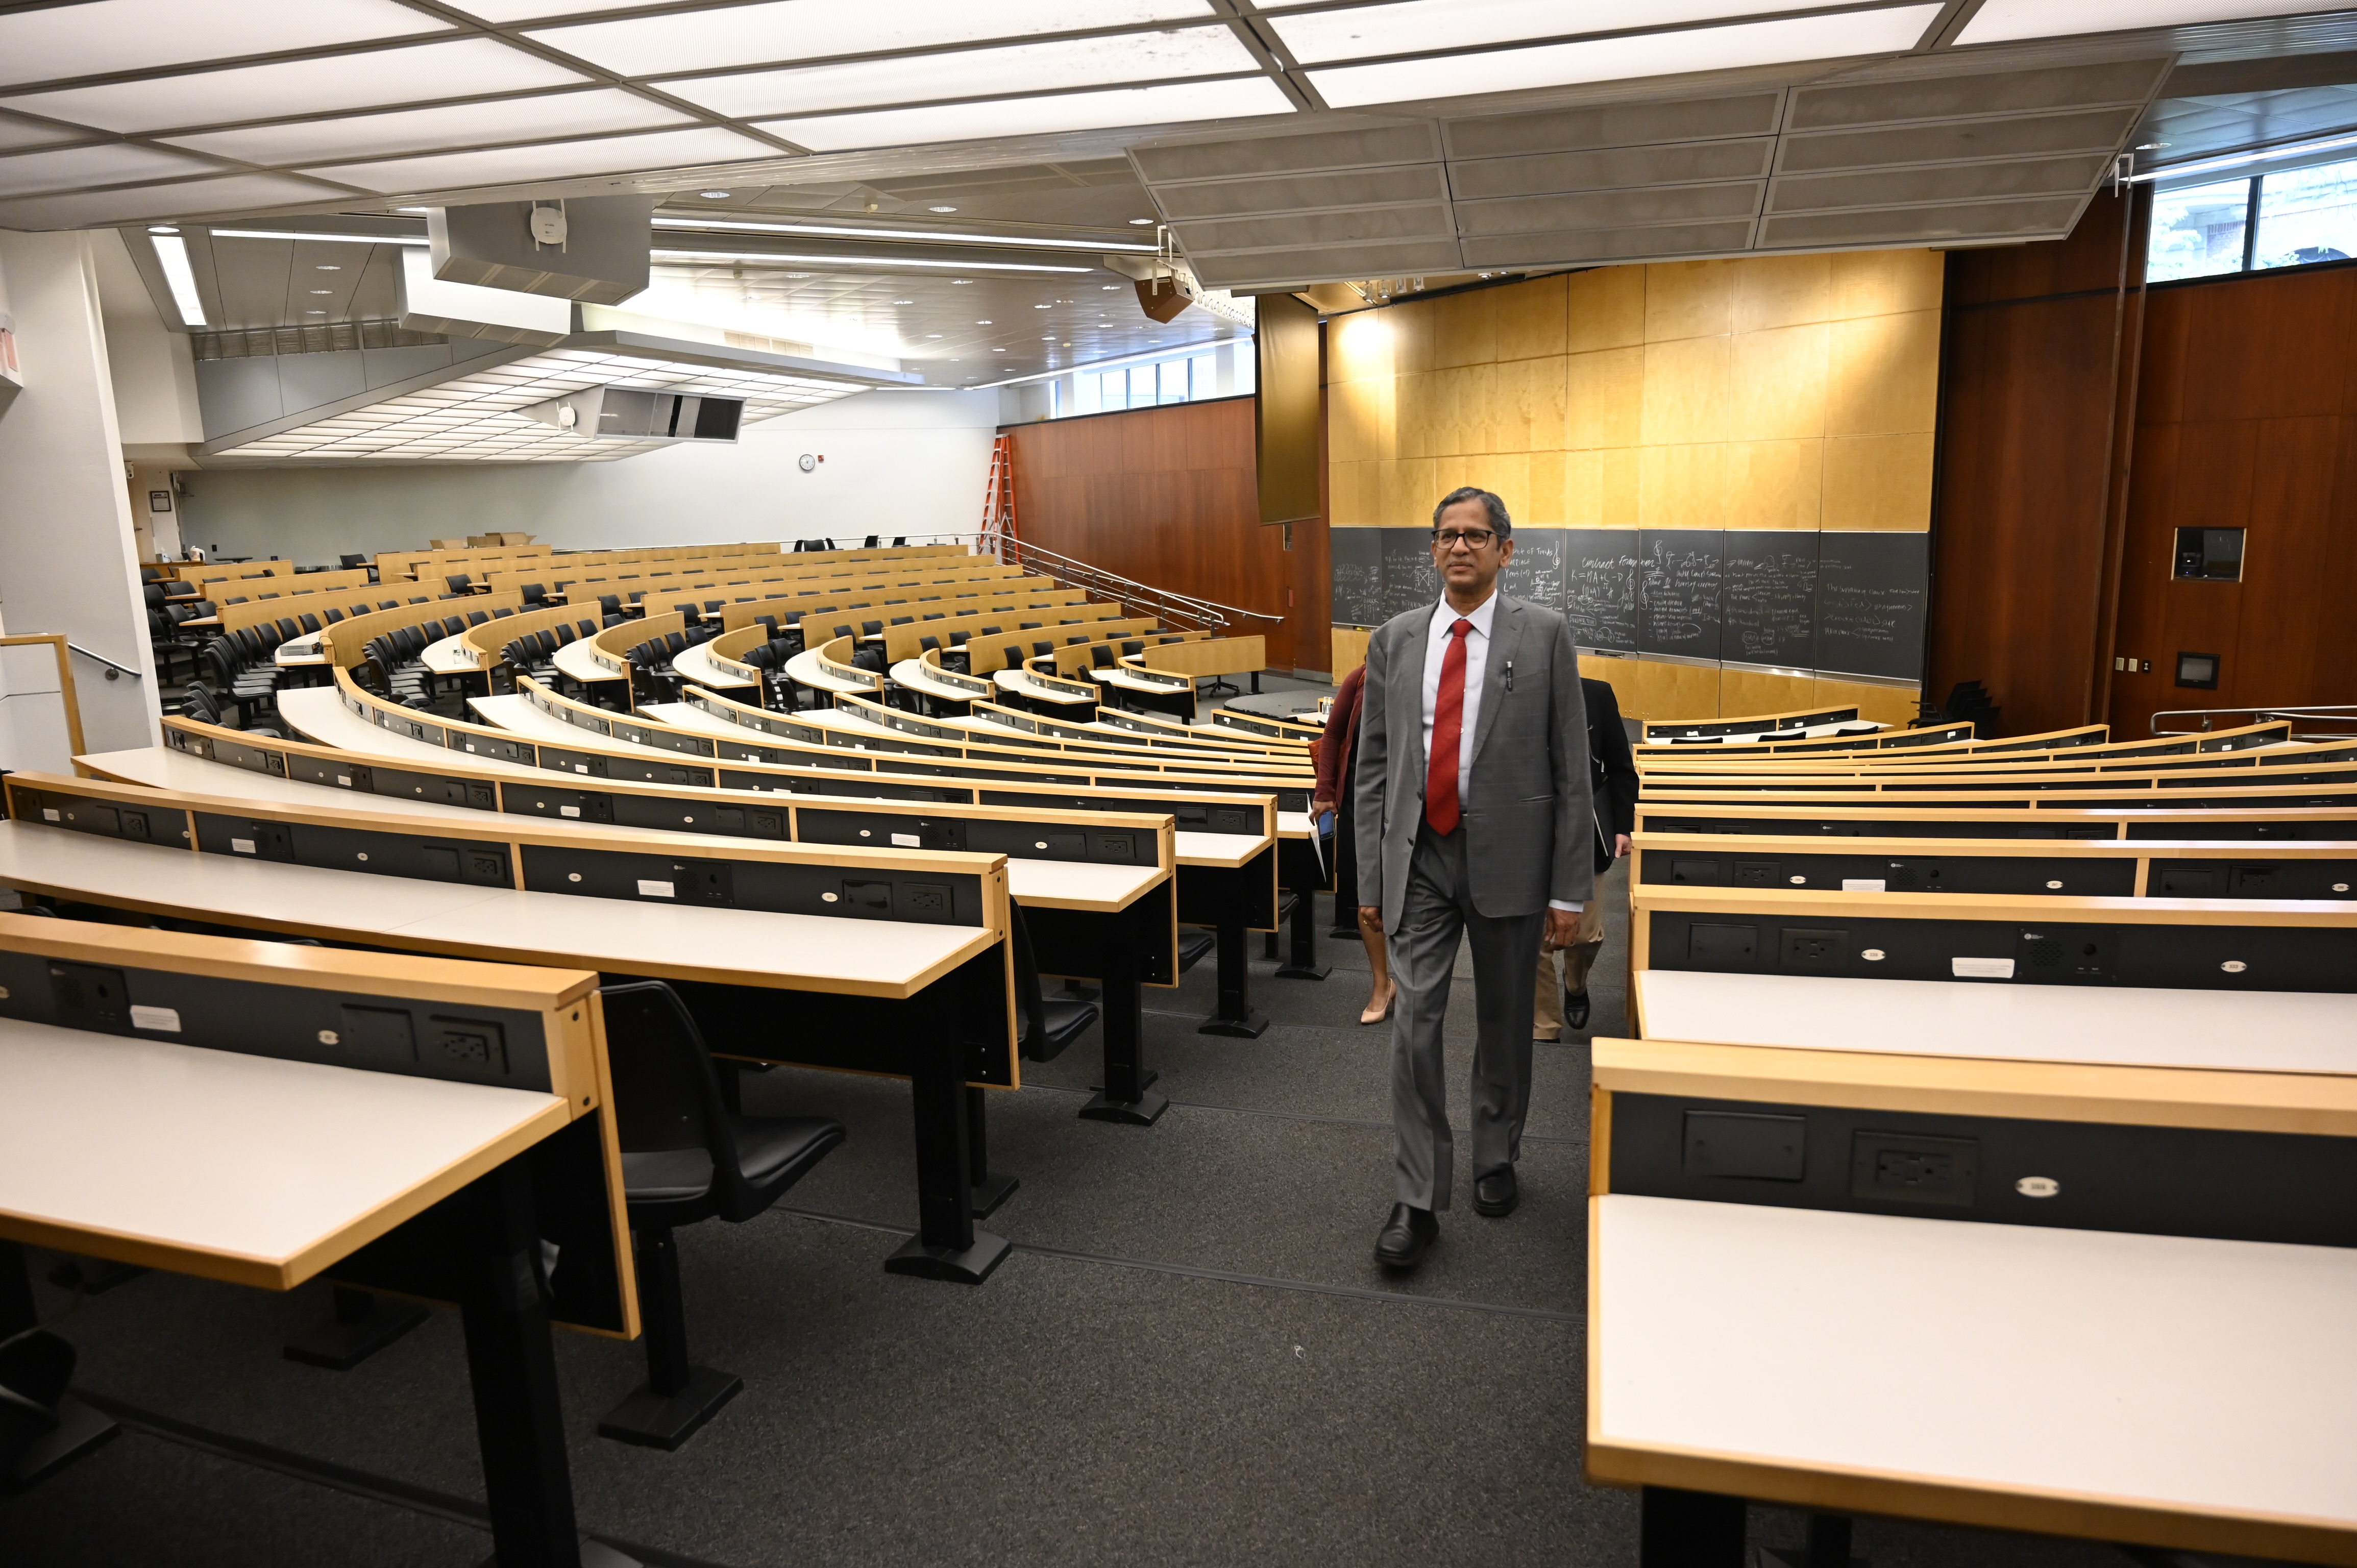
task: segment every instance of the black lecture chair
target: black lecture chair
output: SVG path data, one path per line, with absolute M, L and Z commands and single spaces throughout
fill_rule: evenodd
M 736 1375 L 690 1365 L 674 1228 L 716 1217 L 736 1224 L 761 1215 L 846 1137 L 841 1122 L 816 1117 L 749 1117 L 728 1109 L 717 1069 L 692 1017 L 673 990 L 662 982 L 640 982 L 601 988 L 625 1190 L 648 1352 L 649 1379 L 599 1422 L 601 1436 L 674 1451 L 744 1386 Z
M 1091 660 L 1093 668 L 1103 669 L 1114 667 L 1115 662 L 1112 650 L 1107 646 L 1098 645 L 1091 649 Z
M 536 608 L 544 607 L 547 596 L 546 585 L 537 583 L 522 584 L 520 592 L 523 604 Z
M 1038 629 L 1042 628 L 1043 622 L 1018 622 L 1018 629 Z
M 1010 670 L 1021 669 L 1024 656 L 1020 645 L 1009 644 L 1003 646 L 1002 651 L 1004 661 L 1004 668 Z
M 1021 1030 L 1018 1052 L 1025 1059 L 1039 1062 L 1051 1061 L 1097 1022 L 1101 1011 L 1094 1003 L 1063 996 L 1044 997 L 1036 961 L 1021 908 L 1010 906 L 1010 931 L 1013 946 L 1014 979 Z
M 446 583 L 451 594 L 467 594 L 472 591 L 471 578 L 467 574 L 455 574 L 446 576 Z
M 1088 643 L 1091 639 L 1088 635 L 1083 633 L 1067 636 L 1067 646 L 1077 646 Z
M 1122 645 L 1121 651 L 1124 656 L 1134 657 L 1141 655 L 1145 646 L 1142 640 L 1134 639 L 1125 641 Z
M 1034 658 L 1052 655 L 1055 646 L 1050 640 L 1033 641 L 1031 646 Z
M 608 616 L 615 616 L 621 613 L 621 602 L 619 595 L 605 595 L 600 596 L 597 602 L 601 612 Z

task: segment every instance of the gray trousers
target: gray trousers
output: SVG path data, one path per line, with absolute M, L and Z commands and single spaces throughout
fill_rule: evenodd
M 1468 884 L 1463 829 L 1443 838 L 1421 823 L 1411 857 L 1401 924 L 1389 942 L 1391 968 L 1398 988 L 1394 1024 L 1392 1078 L 1397 1201 L 1436 1211 L 1448 1208 L 1453 1176 L 1453 1138 L 1448 1113 L 1443 1031 L 1460 937 L 1469 939 L 1474 964 L 1478 1036 L 1470 1081 L 1474 1172 L 1480 1175 L 1515 1162 L 1530 1095 L 1534 967 L 1545 924 L 1545 910 L 1495 918 L 1477 913 Z

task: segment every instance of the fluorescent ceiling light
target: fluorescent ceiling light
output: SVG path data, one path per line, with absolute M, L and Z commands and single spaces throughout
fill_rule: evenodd
M 454 25 L 389 0 L 242 0 L 235 5 L 191 5 L 188 0 L 96 0 L 92 2 L 0 14 L 0 82 L 15 83 L 81 77 L 447 31 Z
M 736 118 L 747 118 L 1039 91 L 1123 82 L 1161 82 L 1175 79 L 1256 71 L 1262 65 L 1226 26 L 1120 35 L 667 81 L 663 91 Z
M 522 141 L 673 126 L 690 123 L 688 116 L 617 88 L 436 108 L 397 111 L 348 118 L 285 124 L 170 137 L 174 145 L 255 163 L 316 162 L 322 157 L 478 147 L 486 143 Z
M 943 47 L 1043 34 L 1176 21 L 1203 21 L 1215 15 L 1207 0 L 993 0 L 978 5 L 970 0 L 773 0 L 759 4 L 581 25 L 533 32 L 533 39 L 621 73 L 642 76 Z
M 1668 27 L 1764 13 L 1810 8 L 1806 0 L 1615 0 L 1573 8 L 1557 0 L 1404 0 L 1400 3 L 1271 17 L 1269 22 L 1297 59 L 1306 64 L 1478 47 L 1525 39 Z
M 1505 49 L 1311 71 L 1310 79 L 1329 104 L 1339 108 L 1491 93 L 1529 89 L 1910 50 L 1943 7 L 1924 5 Z
M 343 233 L 215 227 L 209 230 L 211 237 L 219 238 L 294 241 L 374 245 L 382 244 L 425 248 L 429 242 L 425 236 L 400 237 L 370 236 Z
M 2236 153 L 2177 164 L 2131 175 L 2129 183 L 2146 183 L 2163 180 L 2173 181 L 2188 177 L 2274 162 L 2357 145 L 2357 133 Z
M 183 324 L 191 327 L 207 326 L 207 319 L 194 277 L 184 239 L 177 234 L 151 235 L 151 241 Z
M 726 220 L 658 216 L 652 220 L 654 228 L 673 230 L 778 232 L 806 235 L 921 241 L 1074 251 L 1157 252 L 1157 247 L 1136 242 L 978 234 L 942 231 L 919 231 L 784 221 Z
M 119 132 L 138 132 L 309 113 L 341 113 L 405 102 L 584 84 L 589 79 L 494 39 L 477 38 L 29 94 L 6 101 L 9 107 Z
M 113 142 L 102 145 L 0 156 L 0 197 L 69 190 L 85 187 L 214 172 L 217 166 L 182 155 Z
M 2207 22 L 2347 9 L 2348 0 L 1986 0 L 1955 40 L 1961 46 L 2028 38 L 2180 26 Z
M 1098 270 L 1091 267 L 1053 264 L 950 261 L 888 256 L 795 255 L 761 252 L 673 250 L 662 247 L 650 252 L 655 261 L 709 263 L 765 263 L 830 267 L 843 269 L 874 266 L 926 268 L 961 272 L 987 271 L 1027 273 L 1084 274 Z
M 1295 106 L 1268 77 L 1249 78 L 920 108 L 889 110 L 765 123 L 764 128 L 813 150 L 828 151 L 1288 113 Z
M 313 170 L 321 177 L 383 192 L 502 184 L 606 173 L 646 173 L 674 167 L 780 156 L 777 148 L 718 127 L 699 128 L 535 146 L 470 151 L 339 166 Z

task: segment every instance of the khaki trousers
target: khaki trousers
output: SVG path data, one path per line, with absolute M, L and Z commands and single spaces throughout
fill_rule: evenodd
M 1588 899 L 1581 911 L 1574 944 L 1555 954 L 1543 950 L 1538 953 L 1533 1038 L 1547 1040 L 1559 1040 L 1564 1025 L 1563 994 L 1566 990 L 1576 993 L 1586 990 L 1588 976 L 1605 941 L 1601 880 L 1599 875 L 1598 896 Z M 1557 980 L 1555 960 L 1562 959 L 1561 981 Z

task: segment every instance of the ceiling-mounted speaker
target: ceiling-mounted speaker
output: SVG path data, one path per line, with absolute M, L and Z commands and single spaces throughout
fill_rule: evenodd
M 644 291 L 650 279 L 651 218 L 658 198 L 633 195 L 504 202 L 430 209 L 428 219 L 432 274 L 437 280 L 617 306 Z
M 1176 278 L 1167 275 L 1133 280 L 1141 307 L 1148 318 L 1159 324 L 1168 324 L 1192 303 L 1178 288 Z

